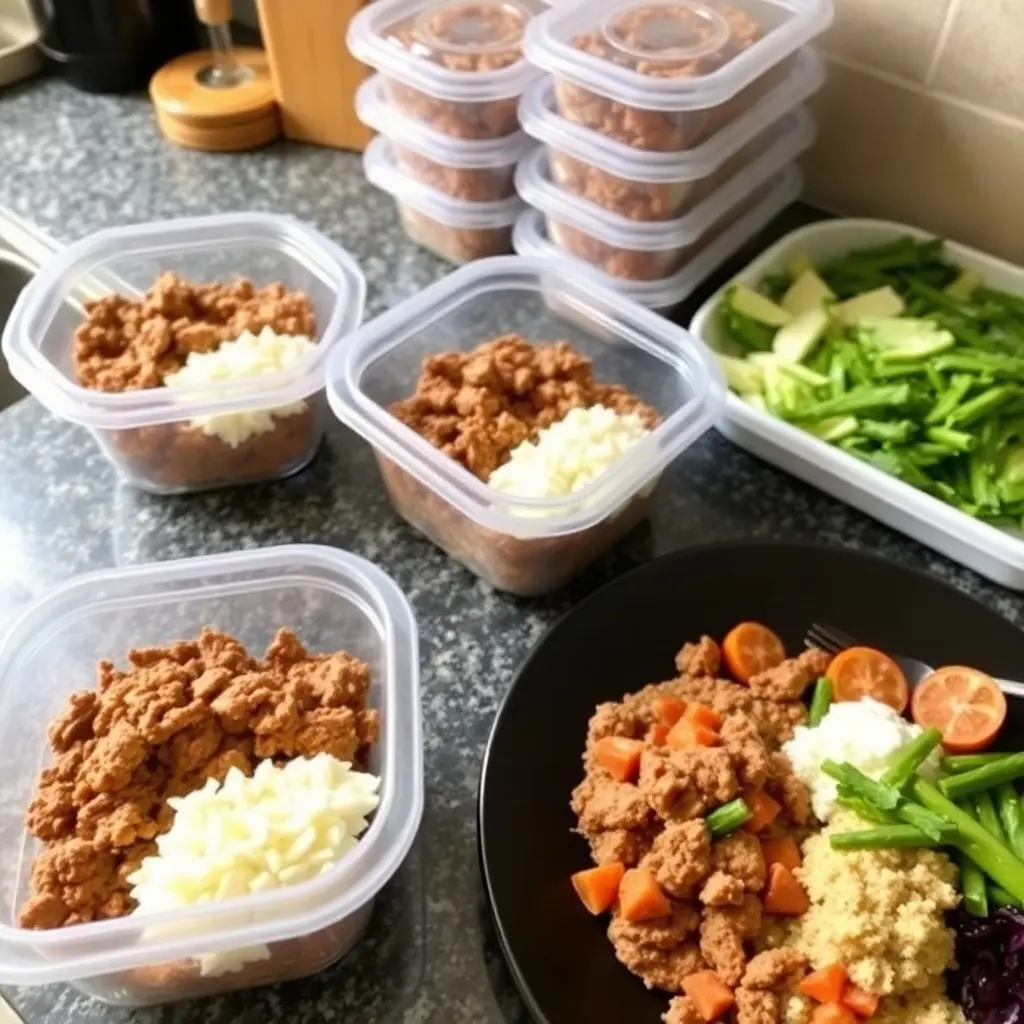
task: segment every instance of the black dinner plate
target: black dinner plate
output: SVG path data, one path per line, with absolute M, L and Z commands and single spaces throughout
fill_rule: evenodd
M 495 720 L 483 766 L 479 794 L 479 845 L 484 884 L 501 946 L 521 994 L 537 1024 L 657 1024 L 669 1001 L 664 993 L 650 992 L 616 960 L 605 935 L 606 921 L 586 914 L 568 882 L 571 873 L 591 865 L 586 842 L 571 832 L 570 792 L 582 776 L 581 758 L 587 722 L 596 704 L 675 676 L 673 658 L 682 644 L 705 633 L 720 638 L 732 625 L 747 619 L 762 621 L 777 631 L 793 654 L 801 650 L 804 631 L 815 619 L 832 623 L 872 645 L 938 664 L 967 663 L 1007 679 L 1024 677 L 1024 633 L 997 614 L 933 577 L 846 549 L 812 545 L 757 542 L 693 548 L 663 557 L 620 577 L 582 602 L 548 632 L 521 668 Z M 1024 701 L 1013 699 L 1003 742 L 1024 747 Z

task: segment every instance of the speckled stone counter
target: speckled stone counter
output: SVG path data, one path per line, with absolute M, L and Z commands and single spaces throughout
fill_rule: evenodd
M 121 486 L 86 432 L 55 420 L 29 399 L 0 414 L 0 625 L 17 607 L 48 586 L 87 569 L 289 542 L 332 544 L 372 559 L 390 573 L 410 598 L 419 622 L 422 650 L 427 796 L 423 825 L 413 853 L 380 900 L 367 938 L 348 959 L 317 978 L 218 999 L 135 1012 L 102 1006 L 63 986 L 5 991 L 30 1024 L 87 1021 L 148 1024 L 380 1024 L 391 1021 L 436 1021 L 440 1024 L 496 1024 L 527 1019 L 501 962 L 483 905 L 477 862 L 475 803 L 479 766 L 493 716 L 520 660 L 554 619 L 602 582 L 653 556 L 691 544 L 740 537 L 812 538 L 881 553 L 892 560 L 925 567 L 1020 623 L 1021 601 L 709 435 L 668 471 L 651 520 L 561 596 L 525 602 L 495 593 L 414 533 L 392 513 L 367 445 L 337 424 L 309 470 L 283 484 L 177 499 L 151 498 Z M 109 223 L 245 208 L 290 212 L 311 222 L 355 253 L 369 279 L 371 316 L 416 291 L 448 269 L 404 239 L 391 200 L 364 183 L 356 156 L 284 144 L 241 157 L 205 156 L 178 150 L 158 138 L 143 99 L 87 97 L 55 82 L 41 80 L 0 93 L 0 203 L 66 242 Z

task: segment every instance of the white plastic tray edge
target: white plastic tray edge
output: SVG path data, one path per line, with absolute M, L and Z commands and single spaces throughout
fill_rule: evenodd
M 793 426 L 756 410 L 731 393 L 716 429 L 735 444 L 1009 589 L 1024 590 L 1024 538 L 977 520 Z M 791 255 L 804 251 L 814 262 L 857 248 L 881 244 L 900 236 L 931 237 L 931 233 L 890 221 L 859 219 L 834 219 L 810 225 L 787 234 L 732 279 L 753 286 L 770 273 L 782 268 Z M 956 242 L 947 242 L 947 251 L 952 259 L 983 274 L 988 283 L 1024 295 L 1024 269 Z M 727 284 L 701 306 L 690 323 L 691 333 L 715 351 L 724 342 L 714 312 Z

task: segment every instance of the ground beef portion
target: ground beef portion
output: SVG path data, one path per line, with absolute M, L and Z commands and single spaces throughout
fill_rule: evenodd
M 649 428 L 658 424 L 658 413 L 620 385 L 599 383 L 595 378 L 590 360 L 578 353 L 565 341 L 536 345 L 513 333 L 485 342 L 469 352 L 446 352 L 428 358 L 424 364 L 412 396 L 391 405 L 390 411 L 397 418 L 484 481 L 507 460 L 513 448 L 564 417 L 571 408 L 601 404 L 620 413 L 637 413 Z
M 715 676 L 721 662 L 718 644 L 704 636 L 699 642 L 685 645 L 675 658 L 682 676 L 598 706 L 589 723 L 583 761 L 585 777 L 571 795 L 578 831 L 588 840 L 595 863 L 638 866 L 649 871 L 671 903 L 671 915 L 651 921 L 628 923 L 616 903 L 608 933 L 618 959 L 649 986 L 677 995 L 663 1018 L 666 1024 L 691 1024 L 700 1019 L 691 1001 L 681 994 L 683 979 L 699 970 L 714 970 L 736 994 L 736 1007 L 723 1019 L 730 1024 L 781 1024 L 779 1014 L 790 987 L 804 973 L 806 958 L 795 950 L 779 949 L 753 956 L 763 925 L 762 895 L 768 875 L 759 837 L 743 828 L 714 840 L 704 820 L 707 814 L 736 797 L 762 791 L 771 794 L 783 808 L 770 827 L 775 836 L 810 822 L 809 794 L 778 747 L 804 717 L 804 707 L 788 695 L 798 687 L 784 682 L 818 670 L 815 651 L 783 664 L 759 697 L 745 686 Z M 664 720 L 667 697 L 708 705 L 721 715 L 716 745 L 685 749 L 672 748 Z M 639 744 L 639 765 L 629 782 L 613 777 L 602 764 L 603 740 L 616 736 Z
M 55 761 L 41 772 L 27 815 L 27 830 L 45 844 L 32 869 L 30 895 L 19 916 L 25 928 L 49 928 L 122 916 L 133 909 L 127 878 L 154 848 L 153 841 L 170 827 L 173 815 L 167 801 L 200 788 L 208 778 L 222 779 L 232 766 L 249 775 L 260 759 L 314 755 L 322 752 L 363 765 L 379 730 L 377 712 L 367 708 L 369 666 L 345 653 L 310 655 L 291 631 L 279 630 L 261 661 L 251 657 L 238 639 L 206 628 L 197 640 L 130 651 L 126 670 L 101 662 L 97 689 L 73 693 L 63 714 L 53 722 L 48 733 Z
M 824 674 L 831 660 L 829 655 L 818 649 L 812 647 L 795 658 L 784 661 L 781 665 L 754 676 L 748 681 L 749 688 L 755 695 L 775 701 L 797 701 L 811 683 Z

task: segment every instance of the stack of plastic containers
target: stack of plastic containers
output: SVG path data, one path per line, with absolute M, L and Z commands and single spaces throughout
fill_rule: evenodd
M 801 179 L 793 161 L 815 140 L 814 121 L 800 105 L 824 83 L 824 63 L 806 44 L 830 25 L 833 14 L 831 0 L 567 0 L 529 22 L 524 45 L 528 60 L 551 76 L 533 82 L 519 103 L 522 128 L 545 146 L 519 163 L 516 178 L 517 191 L 536 210 L 523 213 L 514 238 L 518 251 L 563 260 L 566 269 L 583 268 L 649 306 L 666 310 L 683 299 L 707 274 L 800 193 Z
M 541 75 L 523 56 L 523 39 L 528 24 L 542 4 L 534 0 L 379 0 L 366 6 L 350 23 L 347 42 L 352 53 L 380 73 L 363 84 L 357 95 L 357 116 L 380 133 L 365 152 L 364 165 L 368 180 L 395 197 L 405 229 L 413 240 L 455 263 L 511 251 L 512 226 L 523 207 L 514 190 L 514 166 L 531 143 L 519 130 L 517 107 L 524 90 Z

